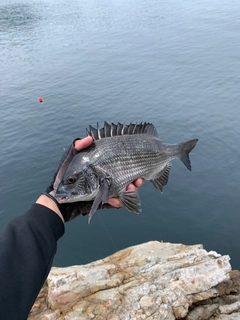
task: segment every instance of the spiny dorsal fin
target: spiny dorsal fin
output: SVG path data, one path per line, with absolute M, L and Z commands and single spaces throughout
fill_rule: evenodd
M 90 124 L 89 129 L 89 131 L 87 128 L 87 135 L 92 136 L 93 140 L 97 140 L 108 137 L 124 135 L 143 134 L 148 134 L 157 137 L 157 132 L 153 124 L 145 122 L 144 123 L 136 124 L 130 123 L 129 125 L 121 124 L 122 123 L 114 124 L 115 123 L 108 124 L 105 120 L 104 125 L 104 127 L 100 129 L 98 123 L 97 124 L 97 128 L 92 127 Z

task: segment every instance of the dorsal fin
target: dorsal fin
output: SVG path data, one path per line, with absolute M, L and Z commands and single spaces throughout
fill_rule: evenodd
M 116 124 L 112 123 L 110 124 L 105 121 L 104 123 L 104 127 L 100 129 L 98 123 L 97 124 L 97 128 L 92 127 L 90 124 L 89 129 L 89 131 L 87 128 L 87 135 L 92 136 L 93 140 L 97 140 L 108 137 L 124 135 L 143 134 L 148 134 L 157 137 L 157 132 L 153 124 L 145 122 L 144 123 L 136 124 L 131 123 L 128 125 L 122 124 L 120 123 Z

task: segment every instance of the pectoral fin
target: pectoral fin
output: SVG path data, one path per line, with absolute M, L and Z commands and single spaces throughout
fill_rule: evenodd
M 169 162 L 160 172 L 156 178 L 152 180 L 150 180 L 156 189 L 162 192 L 163 186 L 167 184 L 168 182 L 169 174 L 171 169 L 171 165 Z
M 89 214 L 88 224 L 90 221 L 93 215 L 98 208 L 99 208 L 100 204 L 104 204 L 108 202 L 109 194 L 109 187 L 110 187 L 108 179 L 105 178 L 101 180 L 100 185 L 99 191 L 96 197 L 95 198 Z
M 141 211 L 141 207 L 140 209 L 141 204 L 139 196 L 137 192 L 129 191 L 125 191 L 119 195 L 119 199 L 122 204 L 130 211 L 137 213 L 140 213 Z

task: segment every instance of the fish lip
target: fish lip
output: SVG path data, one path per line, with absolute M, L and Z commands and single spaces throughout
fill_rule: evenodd
M 63 197 L 59 198 L 61 197 L 57 198 L 57 200 L 61 205 L 61 203 L 65 203 L 67 201 L 64 201 L 68 198 L 65 196 Z
M 67 194 L 63 195 L 65 194 L 55 194 L 55 196 L 56 200 L 60 203 L 67 202 L 65 201 L 69 198 Z

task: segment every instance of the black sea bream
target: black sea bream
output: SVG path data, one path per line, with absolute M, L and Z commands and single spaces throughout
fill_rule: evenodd
M 59 185 L 55 196 L 59 203 L 86 201 L 94 200 L 89 216 L 89 221 L 94 213 L 98 208 L 100 204 L 106 203 L 110 197 L 117 197 L 123 205 L 130 211 L 138 213 L 141 211 L 140 206 L 140 200 L 137 192 L 130 191 L 126 191 L 126 186 L 133 181 L 140 177 L 151 181 L 155 188 L 162 191 L 163 186 L 167 184 L 171 166 L 170 161 L 174 159 L 180 159 L 190 171 L 191 169 L 191 163 L 188 155 L 197 143 L 198 139 L 194 139 L 186 142 L 175 144 L 164 144 L 157 136 L 156 128 L 150 123 L 124 125 L 119 123 L 116 125 L 105 122 L 104 127 L 100 129 L 96 129 L 91 126 L 87 132 L 93 139 L 93 143 L 87 148 L 76 154 L 72 160 L 65 173 L 62 181 Z

